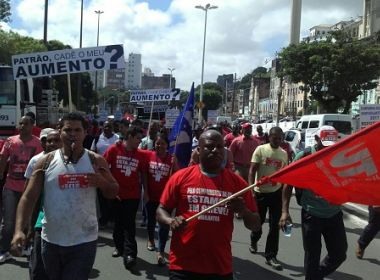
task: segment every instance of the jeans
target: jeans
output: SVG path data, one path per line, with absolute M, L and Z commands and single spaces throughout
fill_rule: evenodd
M 41 228 L 35 230 L 34 238 L 33 243 L 33 248 L 31 252 L 29 264 L 30 275 L 30 279 L 33 280 L 49 280 L 49 279 L 45 271 L 41 253 L 41 247 L 42 243 L 41 234 Z
M 364 250 L 374 238 L 376 235 L 380 230 L 380 208 L 376 208 L 378 209 L 376 210 L 371 206 L 369 206 L 369 215 L 368 224 L 364 229 L 358 241 L 360 248 Z
M 150 241 L 154 241 L 154 237 L 156 222 L 156 211 L 158 207 L 159 203 L 160 202 L 156 202 L 150 201 L 146 203 L 146 208 L 148 216 L 148 237 Z M 169 225 L 159 224 L 158 235 L 158 252 L 164 253 L 165 249 L 166 243 L 168 239 L 169 231 Z
M 169 279 L 172 280 L 232 280 L 233 278 L 233 274 L 231 273 L 226 275 L 208 274 L 202 274 L 179 270 L 170 270 L 169 273 Z
M 136 258 L 137 256 L 137 243 L 135 238 L 136 232 L 136 224 L 135 220 L 140 200 L 138 199 L 127 199 L 125 200 L 117 201 L 115 204 L 115 220 L 113 232 L 113 238 L 116 248 L 119 252 L 123 254 L 124 260 L 129 256 Z
M 282 188 L 274 192 L 270 193 L 259 193 L 255 192 L 256 199 L 259 213 L 262 225 L 265 221 L 267 212 L 269 212 L 269 230 L 266 242 L 265 251 L 265 255 L 266 259 L 273 258 L 277 256 L 279 245 L 279 221 L 281 216 L 282 210 Z M 251 232 L 251 244 L 257 243 L 261 237 L 263 231 L 261 230 L 257 232 Z
M 45 269 L 49 279 L 56 280 L 87 280 L 88 278 L 94 263 L 96 254 L 96 248 L 97 240 L 73 246 L 65 247 L 50 243 L 42 239 L 42 257 Z
M 21 192 L 14 191 L 4 187 L 2 195 L 3 209 L 3 221 L 0 233 L 0 252 L 6 252 L 10 250 L 10 244 L 14 233 L 16 214 L 17 206 L 22 194 Z
M 302 208 L 302 227 L 303 243 L 305 254 L 304 258 L 305 280 L 320 280 L 333 272 L 343 263 L 346 258 L 347 245 L 347 241 L 342 212 L 340 212 L 329 218 L 319 218 L 311 215 Z M 321 249 L 321 237 L 323 236 L 326 245 L 327 253 L 326 257 L 320 263 Z

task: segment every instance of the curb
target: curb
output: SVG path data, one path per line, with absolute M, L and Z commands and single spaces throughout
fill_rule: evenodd
M 350 214 L 358 217 L 366 221 L 368 221 L 368 215 L 369 217 L 368 209 L 364 207 L 367 207 L 365 206 L 352 203 L 346 203 L 342 205 L 342 209 L 346 212 Z

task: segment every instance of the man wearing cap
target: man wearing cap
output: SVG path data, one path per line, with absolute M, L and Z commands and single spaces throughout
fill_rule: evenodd
M 248 182 L 248 176 L 251 159 L 253 153 L 259 144 L 259 143 L 252 135 L 252 125 L 249 123 L 245 123 L 241 125 L 242 129 L 242 134 L 234 139 L 231 144 L 229 148 L 232 153 L 234 161 L 235 173 L 240 176 L 246 181 Z
M 310 190 L 303 189 L 300 203 L 302 207 L 302 211 L 301 216 L 303 244 L 305 253 L 304 258 L 305 280 L 318 280 L 322 279 L 336 270 L 346 259 L 347 241 L 342 212 L 340 206 L 331 204 Z M 315 153 L 325 147 L 333 145 L 338 139 L 338 132 L 331 126 L 323 126 L 316 131 L 314 136 L 316 144 L 311 147 L 311 153 Z M 282 215 L 279 223 L 283 231 L 286 224 L 292 221 L 289 212 L 289 205 L 293 187 L 289 186 L 283 188 L 282 201 Z M 327 256 L 320 262 L 321 249 L 321 236 L 323 236 L 326 246 Z M 301 152 L 296 155 L 295 161 L 302 158 L 305 152 Z
M 34 233 L 33 244 L 31 253 L 29 266 L 30 278 L 32 280 L 43 280 L 48 279 L 43 265 L 41 253 L 41 238 L 42 224 L 41 222 L 44 216 L 43 212 L 41 207 L 37 217 L 33 217 L 31 227 L 34 227 Z M 26 177 L 25 187 L 26 187 L 32 175 L 35 165 L 41 157 L 46 154 L 57 149 L 61 148 L 62 144 L 59 131 L 51 128 L 46 128 L 41 130 L 40 137 L 41 145 L 44 151 L 40 153 L 31 158 L 28 165 L 24 176 Z M 36 218 L 36 222 L 34 225 L 34 218 Z

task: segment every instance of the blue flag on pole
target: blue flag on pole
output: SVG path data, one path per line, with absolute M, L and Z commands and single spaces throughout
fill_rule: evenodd
M 182 111 L 177 118 L 175 122 L 169 137 L 170 146 L 169 148 L 170 152 L 176 156 L 178 160 L 178 163 L 181 168 L 187 167 L 190 161 L 192 149 L 192 127 L 194 108 L 194 82 L 191 88 L 190 93 L 185 106 Z

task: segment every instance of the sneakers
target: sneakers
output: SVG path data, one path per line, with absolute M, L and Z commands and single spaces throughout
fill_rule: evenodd
M 122 256 L 122 252 L 121 252 L 117 249 L 116 248 L 112 254 L 112 257 L 116 258 Z
M 249 250 L 252 254 L 256 254 L 258 249 L 257 247 L 257 243 L 252 243 L 250 247 L 249 246 Z
M 129 270 L 130 269 L 136 265 L 136 258 L 135 258 L 131 256 L 127 256 L 124 260 L 124 265 L 127 270 Z
M 365 250 L 361 248 L 359 244 L 358 244 L 356 249 L 355 254 L 358 259 L 362 259 L 364 255 L 364 252 Z
M 270 258 L 266 260 L 266 264 L 267 264 L 273 267 L 274 269 L 279 271 L 283 269 L 282 266 L 275 257 L 271 258 Z
M 3 252 L 5 253 L 0 253 L 0 263 L 3 263 L 12 258 L 11 254 L 8 252 Z
M 147 250 L 150 251 L 155 251 L 156 249 L 154 242 L 153 240 L 153 242 L 148 240 L 147 245 Z

